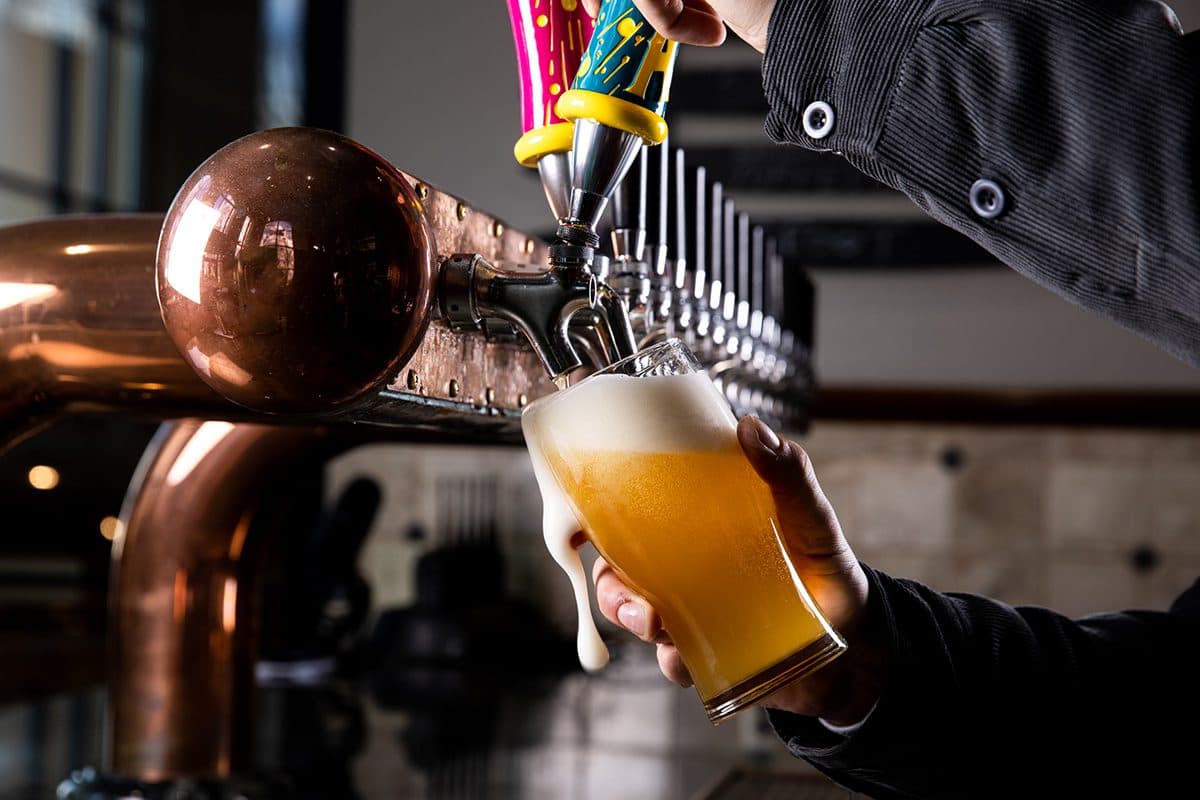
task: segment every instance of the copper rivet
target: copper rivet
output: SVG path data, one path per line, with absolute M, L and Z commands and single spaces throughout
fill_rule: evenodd
M 448 392 L 449 396 L 453 398 L 458 396 L 460 391 L 459 382 L 455 379 L 451 379 L 449 383 Z
M 429 188 L 426 184 L 422 183 L 418 183 L 416 187 L 416 191 L 420 199 L 424 200 L 428 199 L 429 192 Z
M 505 229 L 502 223 L 498 221 L 493 221 L 491 230 L 492 234 L 495 238 L 500 238 L 503 234 Z
M 469 212 L 469 208 L 464 202 L 459 202 L 457 206 L 457 217 L 460 221 L 464 220 L 467 216 Z
M 407 387 L 411 390 L 417 389 L 420 383 L 419 376 L 415 371 L 410 369 L 407 374 Z
M 523 408 L 528 402 L 528 398 L 526 394 L 523 393 L 518 396 L 518 406 Z
M 487 387 L 485 391 L 485 402 L 490 405 L 495 402 L 495 390 L 491 387 Z

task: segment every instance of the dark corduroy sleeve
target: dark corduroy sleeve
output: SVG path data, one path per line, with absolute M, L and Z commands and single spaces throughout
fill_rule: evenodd
M 775 711 L 769 712 L 774 728 L 795 755 L 803 757 L 846 787 L 878 798 L 1109 797 L 1120 787 L 1135 787 L 1135 796 L 1188 784 L 1200 735 L 1194 723 L 1200 710 L 1200 607 L 1194 603 L 1168 612 L 1128 611 L 1072 620 L 1042 608 L 1015 608 L 979 596 L 939 593 L 913 582 L 895 579 L 868 568 L 871 623 L 885 634 L 889 660 L 888 675 L 881 699 L 862 727 L 847 738 L 832 734 L 813 719 Z
M 775 140 L 842 154 L 860 170 L 904 192 L 933 217 L 971 237 L 1011 267 L 1066 298 L 1138 332 L 1184 360 L 1200 365 L 1200 210 L 1196 189 L 1200 160 L 1196 103 L 1200 64 L 1196 35 L 1183 36 L 1167 7 L 1151 0 L 779 0 L 771 21 L 763 67 L 764 87 L 771 107 L 766 130 Z M 973 213 L 969 198 L 972 185 L 979 179 L 994 181 L 1005 193 L 1004 213 L 990 220 Z M 814 101 L 826 102 L 835 110 L 833 131 L 818 140 L 804 132 L 804 110 Z

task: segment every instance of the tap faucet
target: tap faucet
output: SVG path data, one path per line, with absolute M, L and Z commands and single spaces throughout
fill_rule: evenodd
M 551 249 L 551 269 L 539 272 L 502 270 L 477 254 L 456 254 L 442 262 L 439 283 L 439 303 L 443 316 L 454 330 L 474 330 L 484 328 L 485 320 L 499 318 L 510 323 L 524 335 L 552 378 L 560 384 L 572 370 L 583 365 L 569 331 L 572 317 L 584 310 L 594 311 L 613 347 L 622 354 L 636 352 L 636 344 L 628 314 L 620 298 L 611 288 L 597 280 L 590 268 L 593 255 L 590 247 L 554 245 Z

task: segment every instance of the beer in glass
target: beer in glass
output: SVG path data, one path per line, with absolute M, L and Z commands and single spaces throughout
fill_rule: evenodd
M 769 488 L 748 462 L 736 437 L 736 420 L 723 397 L 686 347 L 674 339 L 654 346 L 593 375 L 573 387 L 532 403 L 523 414 L 524 435 L 536 463 L 556 484 L 542 491 L 559 491 L 587 537 L 624 579 L 654 606 L 683 658 L 710 719 L 717 723 L 787 683 L 808 674 L 842 654 L 846 644 L 825 619 L 796 572 Z

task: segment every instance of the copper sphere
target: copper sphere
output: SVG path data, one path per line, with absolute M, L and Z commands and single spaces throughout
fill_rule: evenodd
M 254 410 L 283 413 L 317 413 L 344 410 L 393 379 L 418 346 L 433 312 L 434 240 L 417 195 L 404 177 L 383 158 L 346 137 L 317 129 L 287 128 L 253 133 L 218 150 L 189 177 L 170 207 L 158 243 L 156 280 L 163 322 L 175 344 L 205 382 L 230 399 Z

